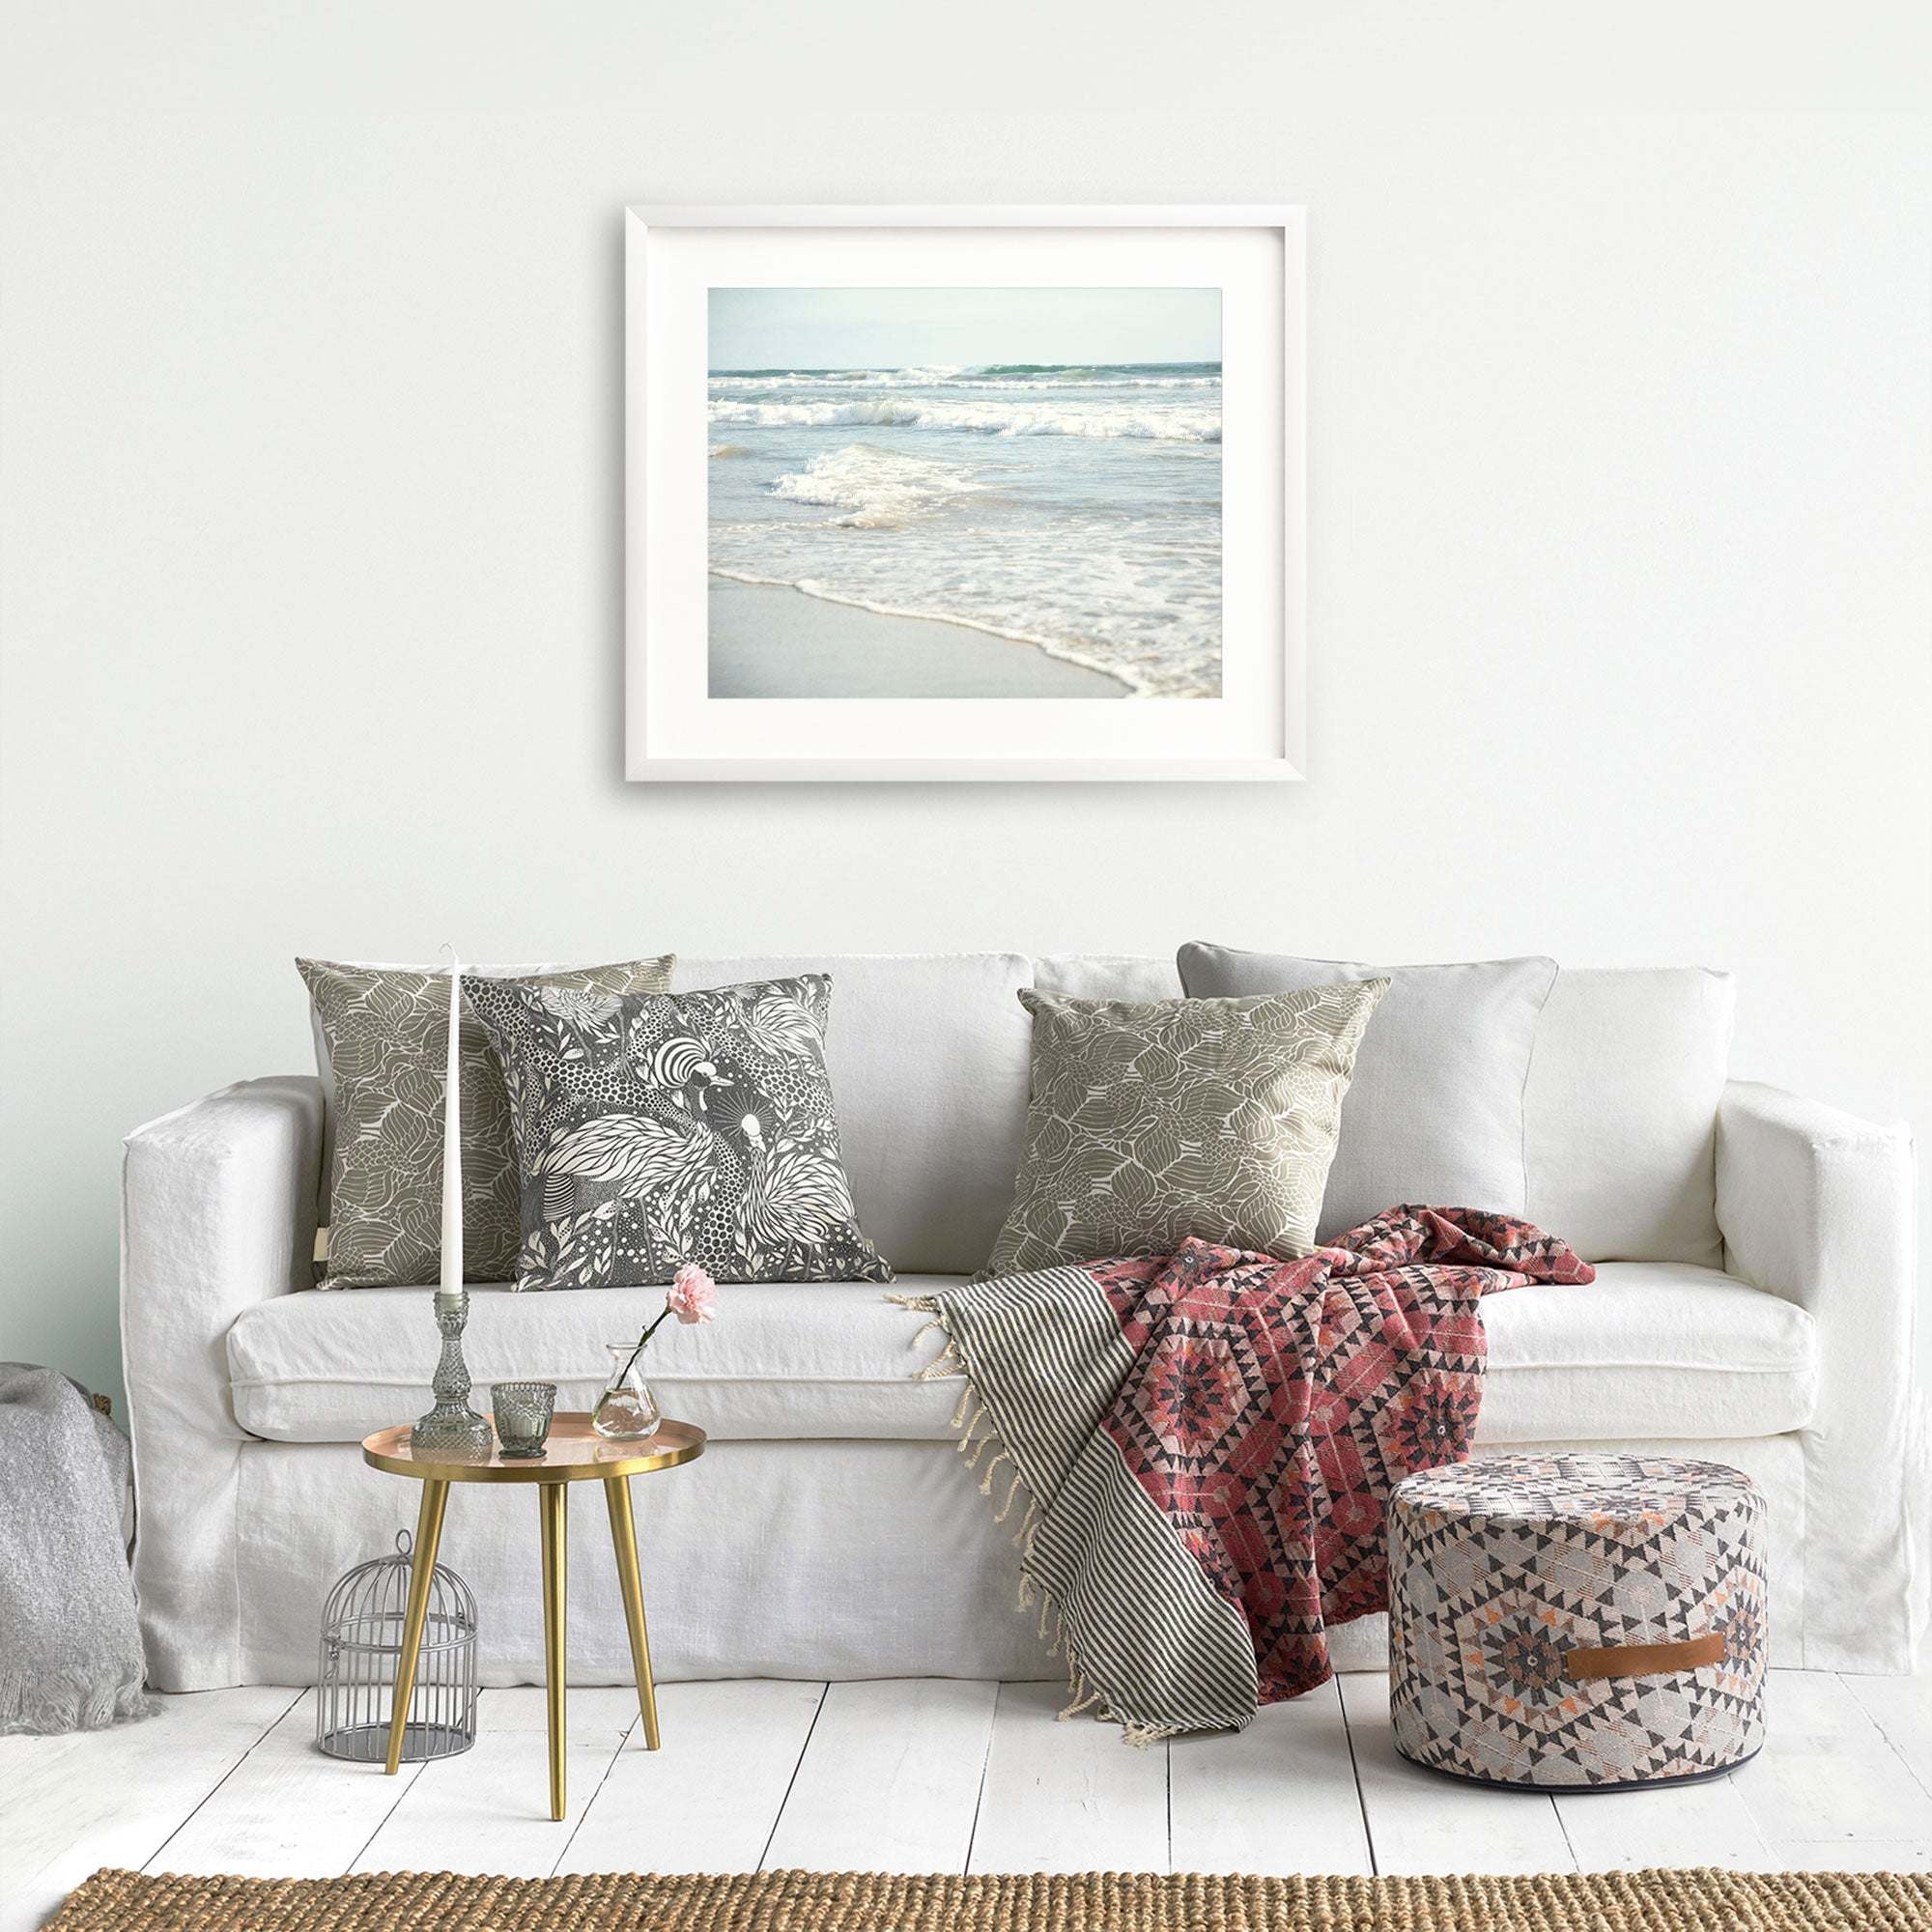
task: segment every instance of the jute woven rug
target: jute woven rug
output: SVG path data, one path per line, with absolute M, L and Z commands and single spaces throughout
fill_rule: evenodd
M 537 1880 L 404 1873 L 315 1880 L 154 1876 L 104 1869 L 72 1894 L 46 1932 L 1909 1932 L 1932 1928 L 1932 1874 L 1745 1874 L 1707 1869 L 1520 1877 L 1277 1878 L 1106 1874 L 957 1877 L 781 1871 L 753 1876 L 648 1877 L 602 1875 Z

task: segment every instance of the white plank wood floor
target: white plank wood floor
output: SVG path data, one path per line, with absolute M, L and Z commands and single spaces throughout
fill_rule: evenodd
M 1408 1766 L 1392 1750 L 1383 1676 L 1358 1673 L 1261 1716 L 1246 1733 L 1132 1750 L 1110 1725 L 1055 1721 L 1063 1696 L 1049 1686 L 915 1679 L 824 1685 L 748 1680 L 663 1687 L 664 1751 L 645 1753 L 627 1689 L 572 1691 L 569 1817 L 548 1820 L 543 1693 L 530 1688 L 483 1692 L 478 1746 L 464 1757 L 389 1777 L 315 1752 L 313 1692 L 254 1688 L 168 1698 L 152 1721 L 60 1739 L 0 1738 L 0 1932 L 32 1932 L 86 1875 L 103 1863 L 175 1871 L 322 1876 L 355 1870 L 445 1869 L 531 1874 L 610 1870 L 897 1869 L 901 1870 L 1520 1871 L 1709 1864 L 1754 1868 L 1932 1868 L 1932 1674 L 1892 1680 L 1778 1671 L 1770 1690 L 1770 1741 L 1759 1759 L 1727 1778 L 1683 1791 L 1555 1798 L 1466 1788 Z

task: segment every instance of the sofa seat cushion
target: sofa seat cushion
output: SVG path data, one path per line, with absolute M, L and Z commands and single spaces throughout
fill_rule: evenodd
M 1810 1421 L 1815 1406 L 1814 1335 L 1810 1314 L 1796 1304 L 1713 1269 L 1674 1263 L 1604 1263 L 1590 1285 L 1534 1287 L 1487 1297 L 1481 1305 L 1491 1352 L 1476 1440 L 1488 1444 L 1752 1437 L 1799 1430 Z
M 1484 1302 L 1491 1359 L 1477 1441 L 1494 1443 L 1757 1437 L 1804 1427 L 1813 1410 L 1812 1327 L 1804 1309 L 1713 1270 L 1669 1264 L 1605 1264 L 1592 1286 L 1524 1288 Z M 875 1284 L 722 1285 L 718 1321 L 701 1328 L 667 1323 L 650 1346 L 647 1373 L 667 1410 L 724 1439 L 829 1438 L 940 1439 L 951 1435 L 957 1380 L 918 1381 L 916 1372 L 938 1353 L 938 1340 Z M 228 1333 L 231 1397 L 238 1425 L 259 1436 L 285 1441 L 354 1441 L 426 1409 L 437 1349 L 428 1293 L 420 1288 L 284 1293 L 247 1307 Z M 491 1380 L 526 1378 L 557 1381 L 559 1408 L 588 1409 L 600 1388 L 605 1343 L 631 1338 L 663 1304 L 663 1289 L 637 1288 L 529 1295 L 477 1287 L 465 1344 L 478 1408 L 487 1412 Z M 917 1293 L 958 1285 L 958 1276 L 901 1276 L 896 1292 Z
M 892 1290 L 875 1283 L 720 1284 L 718 1317 L 709 1324 L 690 1328 L 670 1321 L 656 1332 L 641 1365 L 666 1412 L 727 1440 L 811 1437 L 932 1438 L 946 1435 L 958 1391 L 915 1378 L 937 1351 L 936 1336 L 914 1340 L 923 1321 L 887 1298 L 956 1285 L 961 1277 L 900 1275 Z M 438 1348 L 428 1291 L 368 1289 L 346 1294 L 314 1290 L 272 1298 L 245 1309 L 227 1337 L 232 1399 L 240 1427 L 276 1441 L 350 1441 L 427 1409 Z M 665 1307 L 665 1288 L 644 1286 L 535 1293 L 473 1285 L 464 1349 L 473 1383 L 472 1405 L 487 1414 L 491 1381 L 514 1379 L 554 1380 L 558 1410 L 591 1408 L 609 1365 L 605 1345 L 632 1340 Z

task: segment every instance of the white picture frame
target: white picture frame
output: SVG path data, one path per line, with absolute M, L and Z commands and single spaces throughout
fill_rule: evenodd
M 626 210 L 625 776 L 652 782 L 749 781 L 1297 781 L 1305 774 L 1305 243 L 1299 206 L 632 207 Z M 702 437 L 707 419 L 706 304 L 710 288 L 1221 288 L 1225 359 L 1223 674 L 1219 695 L 1096 704 L 1076 699 L 712 697 L 705 680 L 709 566 Z

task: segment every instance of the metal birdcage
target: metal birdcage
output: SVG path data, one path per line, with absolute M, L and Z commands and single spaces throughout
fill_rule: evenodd
M 321 1638 L 316 1742 L 322 1752 L 356 1762 L 383 1762 L 386 1756 L 393 1694 L 410 1591 L 412 1538 L 403 1530 L 397 1536 L 397 1553 L 360 1564 L 344 1575 L 332 1588 L 325 1607 Z M 460 1754 L 475 1743 L 477 1688 L 476 1607 L 472 1592 L 457 1575 L 439 1562 L 435 1567 L 402 1753 L 405 1762 L 430 1760 Z

